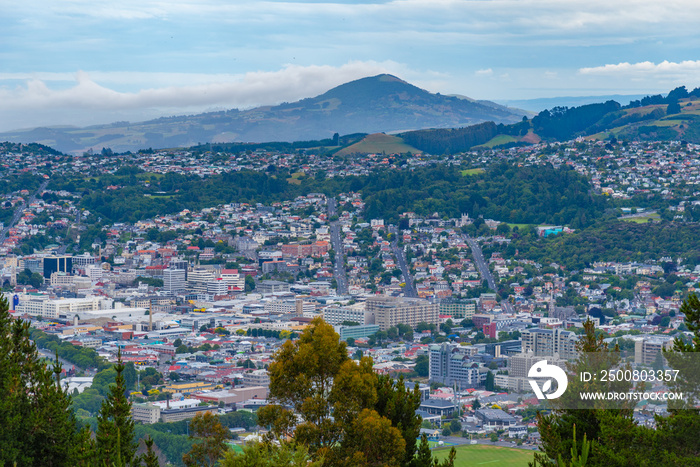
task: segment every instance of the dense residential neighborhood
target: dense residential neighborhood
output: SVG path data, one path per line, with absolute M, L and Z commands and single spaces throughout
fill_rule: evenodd
M 700 265 L 684 257 L 655 256 L 653 251 L 644 252 L 640 261 L 596 261 L 579 270 L 529 255 L 522 243 L 572 237 L 581 229 L 565 225 L 517 225 L 464 212 L 458 217 L 401 211 L 397 220 L 367 217 L 366 197 L 358 191 L 327 195 L 318 191 L 271 203 L 237 202 L 184 210 L 129 222 L 109 222 L 80 204 L 87 191 L 70 185 L 77 173 L 84 173 L 99 185 L 101 178 L 121 174 L 131 178 L 128 183 L 148 187 L 149 180 L 175 173 L 201 176 L 246 170 L 265 172 L 288 168 L 291 185 L 301 176 L 327 178 L 366 174 L 380 167 L 390 170 L 449 163 L 477 175 L 492 163 L 505 158 L 526 165 L 568 166 L 589 180 L 595 194 L 620 202 L 613 215 L 629 223 L 692 222 L 699 196 L 692 186 L 698 183 L 697 147 L 678 143 L 633 143 L 615 146 L 579 141 L 467 153 L 446 161 L 425 154 L 346 156 L 346 165 L 302 151 L 292 154 L 258 151 L 240 155 L 153 151 L 135 154 L 66 156 L 19 147 L 7 148 L 2 155 L 3 170 L 27 181 L 3 197 L 2 290 L 15 316 L 30 320 L 46 356 L 68 344 L 75 350 L 61 352 L 66 387 L 75 395 L 79 415 L 95 416 L 90 396 L 101 397 L 93 382 L 105 371 L 78 349 L 90 349 L 107 362 L 116 362 L 118 352 L 137 377 L 130 381 L 133 420 L 146 424 L 184 420 L 206 412 L 255 411 L 267 403 L 270 364 L 285 340 L 296 338 L 318 316 L 334 327 L 352 357 L 372 356 L 374 371 L 420 384 L 422 425 L 432 439 L 459 437 L 526 446 L 536 445 L 539 436 L 532 409 L 539 404 L 528 383 L 527 368 L 541 356 L 561 367 L 577 357 L 576 344 L 587 320 L 592 320 L 611 346 L 618 345 L 636 366 L 654 365 L 659 352 L 687 330 L 680 307 L 683 297 L 697 289 Z M 653 414 L 665 413 L 665 404 L 642 404 L 634 410 L 638 423 L 653 424 Z M 141 172 L 125 173 L 125 164 L 142 168 Z M 168 201 L 170 193 L 144 193 Z M 103 189 L 118 192 L 126 187 L 109 184 Z M 61 189 L 51 189 L 54 178 L 61 178 Z M 641 199 L 650 200 L 646 207 L 630 204 Z M 23 151 L 34 150 L 30 165 Z

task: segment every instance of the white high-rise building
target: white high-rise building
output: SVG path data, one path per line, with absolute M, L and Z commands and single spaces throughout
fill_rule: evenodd
M 186 286 L 185 275 L 187 271 L 180 269 L 165 269 L 163 272 L 164 289 L 172 293 L 178 293 L 185 290 Z

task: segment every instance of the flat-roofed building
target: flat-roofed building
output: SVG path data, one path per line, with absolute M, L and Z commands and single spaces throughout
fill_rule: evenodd
M 141 422 L 144 424 L 151 424 L 159 422 L 161 414 L 161 409 L 160 407 L 150 403 L 133 403 L 131 409 L 131 414 L 134 421 Z
M 341 340 L 346 340 L 350 338 L 356 339 L 367 338 L 378 331 L 379 331 L 379 326 L 374 324 L 367 324 L 369 325 L 347 326 L 335 326 L 336 332 L 338 332 Z
M 455 344 L 444 343 L 442 344 L 431 344 L 429 347 L 429 381 L 444 384 L 448 386 L 456 385 L 459 389 L 472 388 L 481 385 L 482 380 L 482 373 L 479 369 L 479 364 L 471 359 L 476 353 L 476 348 L 471 346 L 462 346 Z M 485 381 L 485 372 L 483 372 L 483 378 Z
M 160 421 L 164 423 L 168 423 L 186 420 L 193 418 L 198 414 L 210 413 L 214 414 L 218 413 L 218 406 L 198 406 L 196 407 L 177 409 L 161 409 L 160 416 Z
M 366 306 L 368 311 L 374 313 L 375 318 L 375 322 L 383 332 L 398 324 L 405 324 L 414 328 L 421 322 L 439 324 L 438 304 L 431 303 L 427 300 L 401 297 L 381 296 L 375 296 L 366 299 Z
M 440 315 L 450 315 L 455 319 L 471 319 L 476 312 L 476 300 L 442 300 L 439 305 L 439 311 Z
M 167 291 L 173 293 L 178 293 L 185 290 L 186 286 L 186 271 L 181 269 L 168 268 L 168 269 L 163 270 L 163 288 Z
M 531 352 L 536 356 L 557 356 L 566 360 L 571 360 L 577 357 L 576 345 L 578 338 L 574 333 L 560 329 L 537 329 L 526 329 L 521 332 L 523 352 Z
M 200 391 L 211 390 L 215 389 L 216 385 L 215 383 L 212 383 L 200 381 L 196 381 L 194 382 L 172 383 L 164 388 L 163 391 L 166 392 L 188 394 Z
M 347 306 L 329 306 L 323 309 L 322 313 L 324 321 L 335 326 L 340 325 L 344 322 L 354 322 L 363 325 L 368 325 L 375 324 L 375 314 L 367 309 L 365 303 L 358 303 L 358 304 Z
M 647 365 L 652 365 L 657 358 L 657 354 L 661 353 L 664 349 L 668 350 L 673 347 L 673 338 L 669 336 L 651 336 L 635 341 L 635 363 Z
M 270 383 L 270 378 L 267 369 L 260 369 L 258 370 L 254 370 L 243 374 L 243 386 L 250 387 L 269 387 Z

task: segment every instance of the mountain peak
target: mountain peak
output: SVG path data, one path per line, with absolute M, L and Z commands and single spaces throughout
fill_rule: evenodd
M 55 147 L 60 150 L 78 152 L 106 147 L 118 152 L 146 148 L 189 146 L 201 142 L 253 142 L 309 140 L 329 137 L 337 132 L 341 134 L 362 133 L 395 132 L 426 128 L 450 128 L 466 126 L 485 121 L 510 123 L 518 121 L 523 117 L 505 108 L 429 92 L 390 74 L 380 74 L 345 83 L 317 96 L 290 103 L 241 111 L 217 112 L 173 118 L 163 118 L 147 122 L 95 126 L 88 129 L 44 130 L 17 132 L 0 136 L 11 141 L 35 141 Z

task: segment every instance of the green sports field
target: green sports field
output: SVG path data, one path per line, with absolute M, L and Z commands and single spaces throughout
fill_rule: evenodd
M 528 462 L 533 461 L 534 451 L 528 450 L 485 445 L 463 445 L 455 447 L 457 454 L 454 467 L 499 466 L 528 467 Z M 449 455 L 450 447 L 432 451 L 435 457 L 442 460 Z

